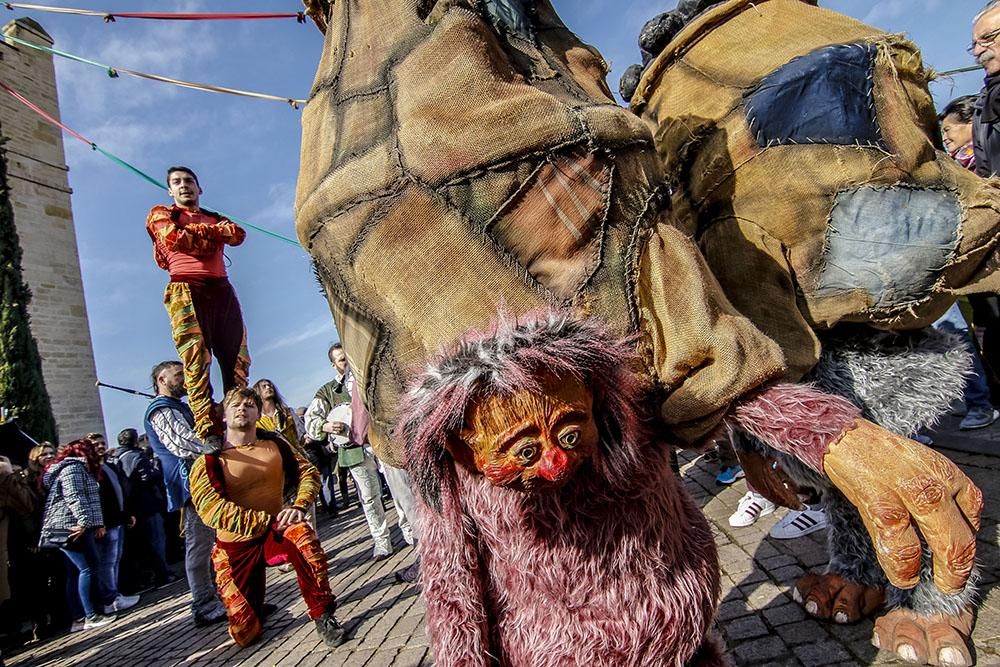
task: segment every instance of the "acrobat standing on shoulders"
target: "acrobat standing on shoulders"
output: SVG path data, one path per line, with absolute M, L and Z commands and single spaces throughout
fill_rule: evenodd
M 246 341 L 246 332 L 239 302 L 228 278 L 223 258 L 224 246 L 238 246 L 245 240 L 245 230 L 219 214 L 200 208 L 199 199 L 202 190 L 196 175 L 189 167 L 173 166 L 167 172 L 168 191 L 174 202 L 172 206 L 157 205 L 152 208 L 145 225 L 153 243 L 155 261 L 171 276 L 163 297 L 178 354 L 184 365 L 184 382 L 195 417 L 195 430 L 210 449 L 218 449 L 224 430 L 215 402 L 209 375 L 213 354 L 220 365 L 225 392 L 236 386 L 246 386 L 250 362 Z

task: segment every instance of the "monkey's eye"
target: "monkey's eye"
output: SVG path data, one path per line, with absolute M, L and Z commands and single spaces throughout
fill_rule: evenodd
M 527 445 L 520 448 L 517 452 L 516 456 L 521 464 L 526 465 L 530 463 L 534 458 L 537 452 L 537 447 L 534 445 Z
M 579 431 L 574 429 L 566 432 L 560 435 L 559 440 L 561 446 L 566 449 L 573 449 L 578 444 L 580 436 Z

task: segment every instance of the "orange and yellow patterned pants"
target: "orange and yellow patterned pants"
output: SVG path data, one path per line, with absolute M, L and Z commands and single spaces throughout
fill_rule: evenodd
M 225 391 L 238 386 L 246 386 L 250 363 L 246 340 L 246 333 L 238 300 L 227 278 L 219 278 L 188 282 L 169 282 L 166 288 L 164 302 L 171 322 L 172 334 L 178 355 L 184 366 L 184 378 L 190 406 L 195 416 L 195 430 L 203 439 L 209 435 L 222 436 L 224 432 L 221 417 L 216 410 L 210 378 L 211 359 L 214 354 L 219 363 Z
M 265 597 L 266 561 L 282 558 L 292 565 L 297 575 L 299 587 L 307 606 L 310 619 L 318 619 L 325 613 L 334 611 L 335 599 L 331 591 L 327 571 L 327 558 L 313 528 L 304 522 L 286 529 L 282 535 L 270 528 L 265 536 L 244 542 L 218 542 L 212 555 L 218 591 L 227 612 L 230 636 L 242 648 L 252 643 L 262 632 L 261 613 Z

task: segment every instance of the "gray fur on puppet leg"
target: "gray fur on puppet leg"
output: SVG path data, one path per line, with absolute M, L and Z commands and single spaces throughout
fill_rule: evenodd
M 885 574 L 878 562 L 871 539 L 856 508 L 835 488 L 829 487 L 824 491 L 822 502 L 829 526 L 828 531 L 828 552 L 830 559 L 826 571 L 830 574 L 836 574 L 851 582 L 871 587 L 883 587 L 887 585 Z
M 844 397 L 860 408 L 865 418 L 895 433 L 908 436 L 934 424 L 947 411 L 953 400 L 962 396 L 967 375 L 972 372 L 972 361 L 959 335 L 930 328 L 914 332 L 894 333 L 878 332 L 866 327 L 841 326 L 821 337 L 823 348 L 818 364 L 805 379 L 824 391 Z
M 956 594 L 946 594 L 940 591 L 933 581 L 930 552 L 925 549 L 921 571 L 920 582 L 912 589 L 901 589 L 891 585 L 887 586 L 887 605 L 890 609 L 899 608 L 909 609 L 920 615 L 927 616 L 938 614 L 957 616 L 974 609 L 979 600 L 978 585 L 981 577 L 978 562 L 974 568 L 963 590 Z

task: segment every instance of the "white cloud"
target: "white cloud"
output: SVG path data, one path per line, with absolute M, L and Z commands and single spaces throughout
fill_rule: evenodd
M 881 0 L 873 4 L 869 12 L 862 18 L 862 22 L 872 24 L 884 28 L 887 23 L 907 14 L 921 13 L 930 13 L 940 8 L 944 0 Z
M 310 321 L 295 333 L 284 335 L 271 340 L 258 347 L 254 352 L 259 355 L 296 345 L 335 331 L 334 323 L 328 314 Z
M 270 185 L 268 189 L 268 205 L 254 213 L 249 219 L 252 224 L 269 229 L 285 232 L 294 227 L 294 207 L 295 185 L 290 183 L 283 182 Z
M 56 48 L 106 65 L 188 80 L 204 77 L 222 45 L 212 37 L 213 26 L 198 22 L 156 22 L 136 21 L 123 30 L 124 23 L 107 26 L 89 26 L 81 30 L 57 35 Z M 159 106 L 181 94 L 182 90 L 169 84 L 141 80 L 124 74 L 112 80 L 106 71 L 57 57 L 56 62 L 62 106 L 71 106 L 86 115 L 103 115 L 111 111 L 121 112 Z M 203 9 L 199 2 L 180 2 L 172 10 L 179 12 L 195 12 Z

